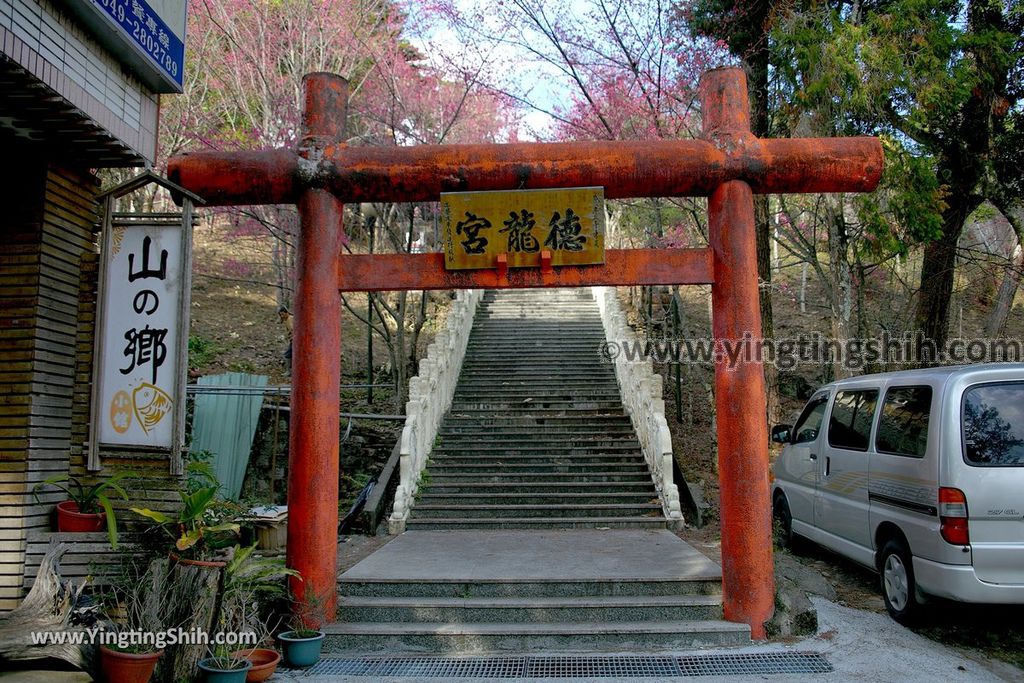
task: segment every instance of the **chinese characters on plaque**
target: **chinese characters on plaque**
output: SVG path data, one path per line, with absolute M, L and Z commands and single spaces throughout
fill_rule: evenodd
M 552 266 L 597 264 L 604 263 L 605 217 L 603 187 L 497 192 L 442 193 L 441 210 L 446 269 L 494 268 L 499 254 L 506 254 L 508 267 L 540 267 L 542 251 L 550 252 Z
M 178 325 L 181 302 L 181 226 L 140 226 L 114 227 L 109 244 L 103 289 L 105 296 L 103 307 L 102 370 L 98 411 L 99 441 L 106 444 L 171 448 L 178 381 L 178 347 L 181 342 L 181 331 Z

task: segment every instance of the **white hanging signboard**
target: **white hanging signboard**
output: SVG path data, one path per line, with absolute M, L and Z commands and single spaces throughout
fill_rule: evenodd
M 183 247 L 183 233 L 189 232 L 180 225 L 127 225 L 114 223 L 106 236 L 100 291 L 102 295 L 98 358 L 98 372 L 94 424 L 100 444 L 171 450 L 179 439 L 177 424 L 184 398 L 183 357 L 184 328 L 182 299 L 188 279 L 188 249 Z

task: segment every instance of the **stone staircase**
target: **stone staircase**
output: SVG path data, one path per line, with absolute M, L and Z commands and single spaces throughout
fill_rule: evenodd
M 451 409 L 446 414 L 405 532 L 339 577 L 339 622 L 326 626 L 325 650 L 335 653 L 399 652 L 600 651 L 629 652 L 749 644 L 750 628 L 721 620 L 721 569 L 668 530 L 653 481 L 622 403 L 612 366 L 601 359 L 598 348 L 605 338 L 597 305 L 588 290 L 488 292 L 478 309 Z
M 478 309 L 451 409 L 445 418 L 407 529 L 507 529 L 623 527 L 665 528 L 666 518 L 629 418 L 623 408 L 612 364 L 603 361 L 599 349 L 605 338 L 598 307 L 588 290 L 488 291 Z

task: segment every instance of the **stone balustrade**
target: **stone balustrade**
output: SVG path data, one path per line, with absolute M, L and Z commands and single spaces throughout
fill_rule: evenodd
M 450 308 L 445 325 L 428 347 L 426 356 L 420 361 L 418 376 L 410 379 L 405 424 L 401 435 L 400 450 L 400 480 L 396 491 L 393 512 L 389 520 L 389 531 L 394 534 L 403 532 L 425 467 L 436 438 L 443 417 L 450 406 L 459 377 L 477 306 L 483 295 L 483 290 L 459 290 Z
M 671 435 L 666 421 L 662 377 L 653 370 L 652 362 L 646 358 L 629 359 L 624 351 L 626 345 L 636 349 L 637 337 L 627 322 L 615 289 L 611 287 L 592 287 L 592 292 L 598 304 L 607 340 L 618 345 L 619 353 L 609 355 L 608 363 L 613 361 L 623 403 L 630 417 L 659 494 L 665 515 L 671 525 L 681 529 L 683 522 L 678 488 L 674 482 Z

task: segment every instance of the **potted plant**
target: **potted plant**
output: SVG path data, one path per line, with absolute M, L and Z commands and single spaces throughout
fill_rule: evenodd
M 108 606 L 117 607 L 120 623 L 114 622 L 116 627 L 103 633 L 108 634 L 99 648 L 99 669 L 103 679 L 112 683 L 148 683 L 164 650 L 156 642 L 155 636 L 163 631 L 160 615 L 156 613 L 161 602 L 159 584 L 151 567 L 140 574 L 135 564 L 129 563 L 112 583 L 112 592 L 107 594 Z
M 252 666 L 252 662 L 244 657 L 240 657 L 230 652 L 223 646 L 218 646 L 213 655 L 199 661 L 198 666 L 199 670 L 203 672 L 203 676 L 206 683 L 244 683 L 248 672 Z
M 283 560 L 276 557 L 265 557 L 255 554 L 256 545 L 244 548 L 236 548 L 233 558 L 226 566 L 219 622 L 222 632 L 245 633 L 252 634 L 251 644 L 265 643 L 271 635 L 267 625 L 271 603 L 286 596 L 285 581 L 287 577 L 299 575 L 296 571 L 285 567 Z M 253 647 L 233 652 L 233 656 L 247 659 L 253 664 L 246 676 L 247 683 L 260 683 L 274 674 L 282 655 L 270 648 Z
M 109 496 L 109 492 L 114 492 L 127 501 L 128 495 L 119 483 L 127 478 L 135 476 L 133 472 L 124 472 L 89 486 L 70 474 L 60 474 L 38 483 L 33 489 L 33 497 L 39 503 L 39 491 L 46 486 L 52 486 L 65 492 L 69 499 L 57 504 L 57 529 L 61 532 L 91 532 L 102 531 L 105 526 L 112 547 L 116 549 L 118 541 L 117 522 Z
M 303 599 L 293 599 L 293 603 L 296 607 L 290 623 L 290 629 L 279 634 L 278 639 L 281 645 L 284 662 L 289 668 L 304 668 L 314 665 L 319 661 L 325 634 L 320 628 L 324 621 L 323 605 L 324 601 L 317 596 L 308 595 Z
M 178 491 L 183 503 L 175 515 L 143 508 L 130 508 L 133 512 L 150 520 L 174 542 L 170 557 L 173 562 L 222 568 L 227 562 L 218 556 L 219 551 L 232 546 L 240 528 L 234 521 L 229 521 L 223 504 L 217 498 L 220 487 L 205 462 L 189 462 L 189 477 L 185 489 Z

